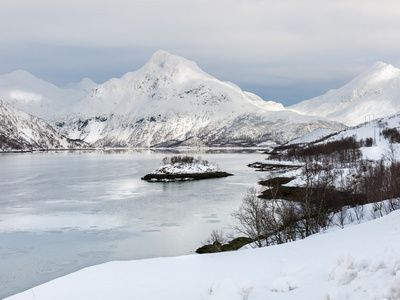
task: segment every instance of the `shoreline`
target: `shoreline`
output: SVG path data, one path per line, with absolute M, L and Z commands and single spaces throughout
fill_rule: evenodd
M 207 172 L 205 173 L 193 173 L 171 174 L 148 174 L 142 177 L 141 180 L 144 180 L 150 182 L 166 182 L 185 181 L 200 180 L 204 179 L 221 178 L 231 176 L 233 176 L 233 174 L 225 172 Z

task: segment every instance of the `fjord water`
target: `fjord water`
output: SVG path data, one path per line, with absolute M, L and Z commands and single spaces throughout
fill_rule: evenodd
M 246 166 L 265 157 L 258 153 L 184 153 L 218 163 L 222 171 L 233 173 L 232 177 L 189 182 L 151 183 L 140 180 L 142 176 L 158 167 L 163 157 L 174 154 L 149 151 L 124 151 L 120 152 L 73 152 L 18 154 L 4 154 L 0 156 L 0 298 L 25 290 L 42 283 L 88 266 L 114 260 L 126 260 L 189 254 L 194 252 L 209 235 L 213 229 L 223 229 L 227 232 L 233 223 L 230 213 L 239 206 L 242 198 L 249 187 L 255 186 L 262 174 Z

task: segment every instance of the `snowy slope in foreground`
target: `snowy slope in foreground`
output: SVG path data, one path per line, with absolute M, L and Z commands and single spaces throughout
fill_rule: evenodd
M 167 300 L 208 299 L 230 300 L 255 299 L 327 299 L 331 300 L 352 299 L 400 299 L 400 211 L 395 211 L 389 215 L 376 220 L 332 232 L 315 235 L 303 240 L 272 247 L 209 255 L 193 255 L 171 258 L 163 258 L 124 262 L 112 262 L 88 268 L 50 282 L 9 298 L 14 300 L 21 299 L 159 299 Z
M 374 118 L 384 117 L 396 113 L 400 110 L 400 69 L 393 67 L 392 65 L 381 62 L 377 62 L 368 70 L 352 80 L 352 81 L 338 89 L 328 91 L 326 94 L 298 103 L 287 108 L 302 114 L 323 117 L 340 122 L 350 126 L 353 126 L 364 122 L 367 116 L 370 120 L 373 114 Z

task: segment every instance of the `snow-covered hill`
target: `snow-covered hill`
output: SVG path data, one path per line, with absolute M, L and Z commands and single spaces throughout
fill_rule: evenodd
M 372 120 L 368 122 L 365 122 L 356 126 L 346 128 L 346 129 L 338 132 L 334 132 L 323 130 L 317 130 L 288 142 L 287 145 L 299 144 L 316 143 L 314 142 L 324 143 L 341 140 L 346 138 L 353 137 L 358 141 L 367 141 L 368 139 L 372 141 L 372 145 L 368 147 L 361 147 L 363 158 L 368 159 L 378 160 L 384 156 L 393 155 L 399 156 L 400 150 L 397 143 L 391 144 L 389 139 L 385 138 L 384 134 L 385 130 L 395 129 L 400 132 L 400 112 L 389 116 Z M 389 154 L 394 151 L 396 153 Z
M 50 125 L 42 119 L 35 117 L 15 108 L 8 104 L 0 101 L 0 152 L 7 151 L 27 151 L 36 150 L 57 149 L 88 148 L 87 144 L 80 141 L 73 141 L 61 135 Z
M 400 211 L 396 211 L 379 219 L 346 228 L 314 235 L 302 240 L 276 246 L 225 253 L 206 255 L 192 255 L 170 258 L 162 258 L 123 262 L 112 262 L 87 268 L 23 292 L 7 299 L 13 300 L 40 299 L 162 299 L 218 299 L 222 300 L 265 299 L 326 299 L 335 300 L 350 299 L 354 300 L 375 299 L 400 299 Z
M 75 102 L 83 97 L 94 88 L 98 85 L 90 79 L 86 78 L 78 83 L 70 84 L 62 88 L 56 86 L 50 83 L 37 78 L 28 72 L 19 70 L 11 73 L 0 76 L 0 99 L 4 102 L 8 103 L 14 107 L 41 118 L 48 120 L 52 118 L 56 112 L 70 106 Z
M 330 90 L 326 94 L 298 103 L 287 108 L 302 114 L 318 116 L 341 122 L 349 126 L 353 126 L 375 118 L 384 117 L 400 111 L 400 69 L 393 67 L 392 65 L 381 62 L 377 62 L 368 70 L 337 90 Z
M 18 71 L 0 76 L 0 99 L 28 113 L 42 118 L 53 125 L 61 134 L 73 139 L 81 139 L 98 147 L 158 147 L 181 146 L 198 147 L 205 146 L 220 147 L 255 146 L 277 142 L 285 142 L 319 128 L 334 130 L 342 129 L 344 125 L 316 116 L 305 116 L 284 108 L 281 104 L 271 101 L 266 102 L 256 95 L 243 91 L 233 83 L 221 81 L 203 71 L 193 62 L 163 51 L 157 51 L 141 69 L 127 73 L 120 78 L 113 78 L 99 86 L 89 79 L 60 88 L 52 84 L 39 79 L 24 71 Z
M 169 163 L 165 165 L 163 165 L 159 167 L 155 170 L 150 173 L 151 174 L 194 174 L 205 173 L 222 172 L 216 164 L 203 164 L 201 162 L 197 162 L 195 163 Z
M 341 129 L 342 125 L 315 117 L 303 116 L 285 109 L 281 104 L 274 102 L 266 102 L 256 95 L 242 91 L 238 86 L 228 82 L 222 82 L 204 72 L 193 62 L 163 51 L 158 51 L 152 57 L 150 61 L 137 71 L 128 73 L 121 78 L 114 78 L 99 86 L 75 105 L 69 112 L 65 111 L 57 117 L 57 125 L 63 133 L 99 146 L 159 147 L 172 146 L 254 146 L 264 142 L 283 142 L 318 128 Z

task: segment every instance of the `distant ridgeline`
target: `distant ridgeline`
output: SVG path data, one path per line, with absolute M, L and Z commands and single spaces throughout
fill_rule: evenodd
M 153 171 L 140 179 L 153 182 L 185 181 L 225 177 L 234 175 L 229 173 L 221 171 L 216 163 L 211 163 L 206 160 L 202 160 L 201 157 L 196 159 L 191 156 L 174 156 L 170 158 L 166 156 L 162 161 L 162 166 Z

